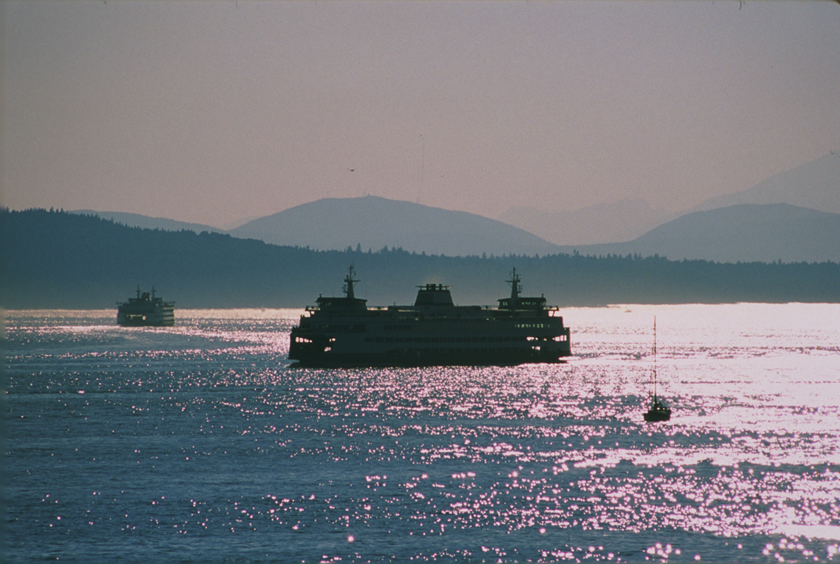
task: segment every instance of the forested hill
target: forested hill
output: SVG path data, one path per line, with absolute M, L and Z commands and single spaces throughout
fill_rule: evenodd
M 115 303 L 133 295 L 138 285 L 147 290 L 154 286 L 158 294 L 181 308 L 300 307 L 313 304 L 318 295 L 341 295 L 341 280 L 351 264 L 361 280 L 356 295 L 367 299 L 370 306 L 413 303 L 417 284 L 440 283 L 450 285 L 456 304 L 494 305 L 497 299 L 509 295 L 508 276 L 514 266 L 522 276 L 525 294 L 544 295 L 549 303 L 563 306 L 620 303 L 701 303 L 746 301 L 767 302 L 840 302 L 840 266 L 836 263 L 804 264 L 773 263 L 721 264 L 702 261 L 669 261 L 660 257 L 616 256 L 597 258 L 577 255 L 478 257 L 449 257 L 418 254 L 392 249 L 368 252 L 354 250 L 318 252 L 300 248 L 276 246 L 214 233 L 175 232 L 128 227 L 96 217 L 42 210 L 0 211 L 3 231 L 2 306 L 9 309 L 40 308 L 115 308 Z

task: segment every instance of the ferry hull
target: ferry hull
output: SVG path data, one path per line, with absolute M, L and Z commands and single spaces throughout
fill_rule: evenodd
M 118 302 L 117 324 L 126 327 L 155 327 L 174 326 L 175 322 L 174 307 L 174 302 L 168 302 L 159 297 L 156 297 L 154 287 L 151 292 L 141 292 L 138 286 L 136 297 L 130 298 L 125 302 Z
M 366 300 L 355 298 L 353 268 L 345 279 L 345 297 L 319 297 L 315 307 L 308 307 L 299 324 L 291 331 L 289 358 L 301 366 L 322 367 L 368 367 L 372 366 L 515 365 L 530 363 L 557 363 L 571 355 L 570 332 L 555 306 L 547 306 L 543 297 L 524 297 L 519 294 L 519 281 L 514 269 L 511 297 L 499 300 L 499 308 L 454 305 L 449 288 L 439 284 L 427 284 L 420 287 L 414 305 L 379 307 L 367 307 Z
M 163 312 L 143 313 L 118 313 L 117 324 L 121 326 L 130 327 L 141 327 L 145 326 L 152 327 L 162 327 L 175 325 L 174 311 Z
M 400 349 L 390 350 L 379 353 L 337 353 L 297 348 L 290 352 L 289 359 L 297 361 L 296 366 L 321 368 L 386 367 L 445 366 L 512 366 L 533 363 L 562 363 L 571 353 L 569 349 L 552 351 L 513 350 L 492 351 L 479 349 L 470 351 L 457 350 L 445 351 L 410 350 Z
M 301 324 L 291 331 L 289 358 L 303 366 L 324 367 L 479 365 L 515 365 L 529 363 L 556 363 L 571 355 L 570 330 L 564 326 L 561 317 L 522 317 L 493 319 L 494 310 L 467 309 L 461 312 L 455 309 L 445 316 L 439 312 L 437 317 L 425 320 L 405 316 L 410 313 L 396 307 L 389 310 L 372 310 L 358 312 L 354 315 L 335 317 L 325 320 L 316 315 L 301 320 Z

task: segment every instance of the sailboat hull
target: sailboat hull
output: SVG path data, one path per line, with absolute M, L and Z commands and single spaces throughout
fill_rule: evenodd
M 670 420 L 671 413 L 671 409 L 665 406 L 657 397 L 657 382 L 656 359 L 657 350 L 656 345 L 656 318 L 654 315 L 654 323 L 653 327 L 654 331 L 653 349 L 654 365 L 652 374 L 653 390 L 653 400 L 648 411 L 643 415 L 645 422 L 661 422 Z
M 670 420 L 671 412 L 670 408 L 663 408 L 657 409 L 652 407 L 649 411 L 644 414 L 644 420 L 647 422 L 657 422 L 666 421 Z

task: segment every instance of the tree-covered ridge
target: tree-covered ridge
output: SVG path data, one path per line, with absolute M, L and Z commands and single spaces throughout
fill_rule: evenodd
M 413 302 L 416 285 L 434 282 L 450 285 L 456 303 L 491 305 L 510 292 L 506 281 L 513 266 L 522 274 L 526 294 L 544 295 L 549 303 L 564 306 L 621 303 L 704 303 L 750 301 L 759 302 L 840 302 L 840 263 L 751 263 L 723 264 L 704 261 L 676 261 L 637 255 L 592 257 L 573 253 L 534 257 L 512 255 L 452 257 L 411 253 L 398 249 L 365 250 L 349 242 L 346 251 L 313 251 L 305 248 L 277 246 L 216 233 L 176 232 L 129 227 L 101 218 L 51 210 L 1 211 L 3 234 L 3 280 L 2 305 L 7 308 L 110 308 L 133 293 L 136 287 L 156 288 L 160 295 L 184 308 L 274 307 L 302 307 L 313 303 L 319 295 L 340 295 L 342 277 L 352 263 L 362 281 L 356 292 L 373 306 Z

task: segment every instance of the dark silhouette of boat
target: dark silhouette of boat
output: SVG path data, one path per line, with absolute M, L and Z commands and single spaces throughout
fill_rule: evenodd
M 653 347 L 654 361 L 654 365 L 652 374 L 653 386 L 653 400 L 649 409 L 644 415 L 645 422 L 658 422 L 670 420 L 671 413 L 671 409 L 665 406 L 659 399 L 657 395 L 657 384 L 656 355 L 656 320 L 654 316 L 654 343 Z
M 291 333 L 289 358 L 304 366 L 332 367 L 465 365 L 513 365 L 525 363 L 555 363 L 570 355 L 570 330 L 566 328 L 556 306 L 547 306 L 545 297 L 522 297 L 520 280 L 515 270 L 512 274 L 510 298 L 499 299 L 499 307 L 454 306 L 449 286 L 428 283 L 420 287 L 413 306 L 367 307 L 366 300 L 355 297 L 353 267 L 344 278 L 344 297 L 318 297 L 316 306 L 310 306 Z
M 117 324 L 121 326 L 173 326 L 175 322 L 174 313 L 174 302 L 167 302 L 156 296 L 154 287 L 151 292 L 142 292 L 138 286 L 136 298 L 129 298 L 127 302 L 118 302 Z

